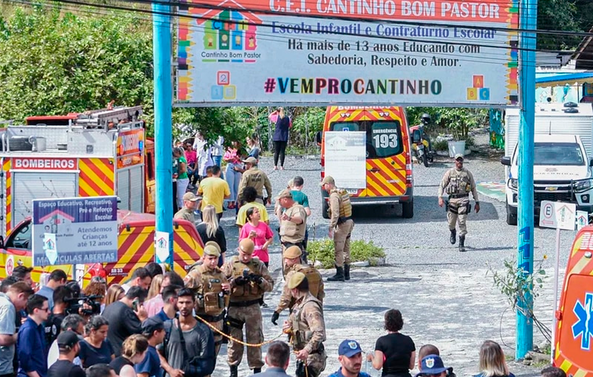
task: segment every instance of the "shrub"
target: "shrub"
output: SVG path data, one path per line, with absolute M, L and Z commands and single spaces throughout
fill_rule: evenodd
M 448 151 L 448 141 L 445 139 L 440 139 L 434 142 L 433 143 L 433 148 L 437 151 Z
M 309 241 L 307 247 L 309 261 L 314 263 L 317 261 L 321 262 L 323 268 L 332 268 L 334 265 L 334 245 L 333 240 L 329 239 Z M 356 240 L 351 242 L 351 262 L 367 261 L 372 265 L 376 263 L 376 259 L 385 257 L 384 249 L 382 247 L 375 245 L 372 241 Z

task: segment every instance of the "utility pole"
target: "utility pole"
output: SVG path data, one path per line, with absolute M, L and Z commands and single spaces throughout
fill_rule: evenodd
M 521 50 L 520 71 L 521 119 L 520 117 L 518 160 L 518 255 L 517 259 L 518 267 L 527 276 L 532 275 L 533 271 L 534 202 L 533 161 L 535 110 L 535 98 L 536 32 L 528 32 L 537 30 L 537 0 L 521 0 L 520 7 L 520 28 L 528 31 L 521 32 L 520 46 Z M 533 298 L 530 294 L 523 298 L 519 298 L 517 305 L 516 338 L 516 351 L 515 356 L 516 360 L 523 359 L 533 347 L 533 322 L 530 314 L 533 307 Z
M 172 200 L 173 196 L 172 183 L 172 99 L 171 54 L 171 16 L 171 7 L 162 3 L 152 3 L 153 17 L 153 49 L 154 75 L 155 163 L 156 205 L 155 209 L 156 219 L 156 231 L 168 233 L 169 239 L 169 255 L 167 259 L 156 257 L 157 263 L 168 263 L 173 269 L 173 215 Z

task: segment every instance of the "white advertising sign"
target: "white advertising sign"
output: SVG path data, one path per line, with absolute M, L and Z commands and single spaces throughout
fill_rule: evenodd
M 195 106 L 292 103 L 297 104 L 358 104 L 362 103 L 412 105 L 470 105 L 475 106 L 516 105 L 518 101 L 517 66 L 518 6 L 515 0 L 484 0 L 476 2 L 444 1 L 374 0 L 188 0 L 179 7 L 177 66 L 177 106 Z
M 32 233 L 33 265 L 39 266 L 115 262 L 118 258 L 117 254 L 118 242 L 117 197 L 113 196 L 103 197 L 50 199 L 33 200 Z
M 160 231 L 155 231 L 155 251 L 157 259 L 157 263 L 166 263 L 168 259 L 170 253 L 169 238 L 170 240 L 169 233 Z
M 588 212 L 586 211 L 578 211 L 577 209 L 576 214 L 576 220 L 577 230 L 579 230 L 588 225 Z
M 346 189 L 366 189 L 366 133 L 358 131 L 329 131 L 324 133 L 325 141 L 325 174 L 333 177 L 338 187 Z
M 540 211 L 540 227 L 557 228 L 567 230 L 574 230 L 575 228 L 576 205 L 573 203 L 546 201 L 542 201 Z

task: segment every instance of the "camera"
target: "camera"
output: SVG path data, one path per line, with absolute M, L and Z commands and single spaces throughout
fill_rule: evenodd
M 79 295 L 76 297 L 69 298 L 64 300 L 68 305 L 66 312 L 68 314 L 76 314 L 88 316 L 91 315 L 96 315 L 100 314 L 101 310 L 101 305 L 97 300 L 104 298 L 102 295 L 95 295 L 87 296 L 83 295 Z M 85 308 L 85 304 L 89 306 Z

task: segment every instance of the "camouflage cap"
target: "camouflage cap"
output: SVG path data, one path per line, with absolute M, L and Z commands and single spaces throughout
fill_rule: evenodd
M 288 282 L 287 281 L 287 285 L 289 289 L 293 289 L 299 286 L 306 278 L 305 274 L 301 272 L 295 272 L 290 278 Z
M 292 246 L 285 249 L 283 255 L 284 258 L 292 259 L 300 257 L 302 255 L 302 251 L 300 247 L 298 246 Z

